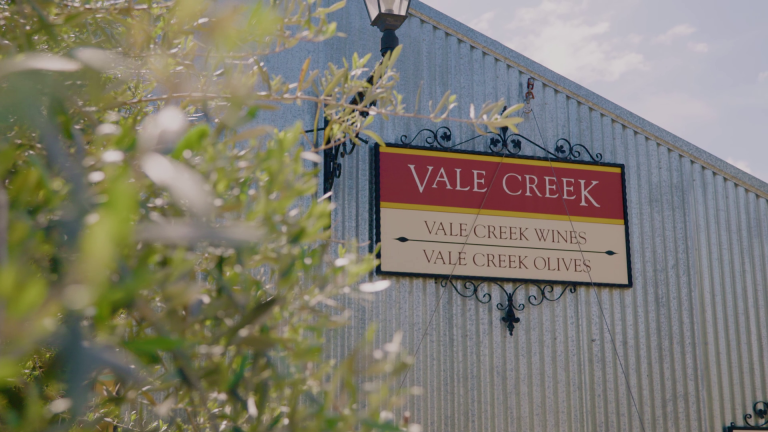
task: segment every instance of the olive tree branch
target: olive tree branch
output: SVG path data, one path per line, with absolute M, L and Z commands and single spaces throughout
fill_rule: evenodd
M 141 5 L 134 5 L 133 2 L 129 2 L 124 1 L 117 3 L 112 3 L 106 6 L 100 5 L 83 5 L 77 2 L 63 1 L 61 5 L 71 8 L 76 8 L 86 10 L 111 11 L 140 10 L 145 10 L 157 8 L 169 8 L 175 5 L 175 1 L 171 1 L 162 3 L 147 4 Z M 128 2 L 127 6 L 119 6 L 120 4 L 124 4 Z
M 364 112 L 374 115 L 390 116 L 404 118 L 429 120 L 434 121 L 447 121 L 476 126 L 503 127 L 505 123 L 509 123 L 508 127 L 518 123 L 517 118 L 511 117 L 503 118 L 497 115 L 475 119 L 467 119 L 452 117 L 446 115 L 424 114 L 381 110 L 375 107 L 340 102 L 328 97 L 319 97 L 300 94 L 278 97 L 258 98 L 257 102 L 274 102 L 297 101 L 315 102 L 326 107 L 333 107 L 349 109 L 360 112 Z M 181 93 L 152 97 L 143 97 L 108 105 L 107 110 L 136 104 L 183 99 L 194 100 L 204 100 L 227 99 L 233 97 L 229 95 L 197 93 Z

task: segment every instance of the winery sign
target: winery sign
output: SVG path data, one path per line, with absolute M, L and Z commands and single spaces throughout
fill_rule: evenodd
M 624 166 L 617 164 L 552 161 L 546 159 L 403 147 L 389 145 L 377 148 L 375 159 L 376 164 L 377 210 L 376 237 L 381 245 L 379 273 L 542 281 L 625 286 L 631 286 L 631 277 L 624 177 Z

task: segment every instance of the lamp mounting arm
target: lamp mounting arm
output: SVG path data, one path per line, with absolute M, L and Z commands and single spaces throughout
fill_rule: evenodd
M 396 30 L 388 29 L 382 32 L 380 53 L 384 58 L 386 54 L 394 50 L 399 44 L 399 39 L 394 31 Z

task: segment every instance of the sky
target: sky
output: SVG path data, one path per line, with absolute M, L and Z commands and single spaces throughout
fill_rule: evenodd
M 421 0 L 427 4 L 460 21 L 608 99 L 763 180 L 768 181 L 768 55 L 768 0 L 580 0 L 574 1 L 552 0 Z

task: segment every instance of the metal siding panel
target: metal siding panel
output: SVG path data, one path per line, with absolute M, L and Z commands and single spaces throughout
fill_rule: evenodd
M 748 353 L 739 347 L 749 348 L 744 337 L 747 333 L 747 323 L 746 312 L 744 308 L 744 289 L 745 285 L 743 269 L 743 260 L 741 242 L 739 235 L 739 216 L 741 212 L 738 189 L 732 182 L 727 182 L 728 216 L 729 220 L 728 231 L 731 260 L 732 281 L 731 312 L 737 315 L 731 330 L 733 352 L 738 354 L 736 361 L 732 363 L 733 369 L 733 379 L 741 391 L 736 398 L 743 403 L 749 403 L 750 383 L 745 374 L 748 367 Z
M 702 175 L 702 166 L 691 162 L 690 177 L 690 191 L 688 195 L 690 208 L 688 230 L 689 236 L 688 241 L 691 246 L 691 254 L 693 258 L 690 265 L 694 269 L 691 288 L 693 308 L 692 312 L 697 346 L 695 350 L 698 361 L 698 397 L 692 403 L 697 403 L 697 408 L 711 406 L 720 402 L 709 402 L 716 400 L 718 396 L 713 390 L 713 372 L 708 366 L 716 353 L 714 344 L 709 343 L 712 333 L 711 320 L 707 319 L 712 314 L 711 287 L 711 272 L 708 258 L 708 234 L 706 221 L 707 207 L 704 202 L 705 190 L 705 184 Z M 715 414 L 714 410 L 707 410 L 703 415 L 694 417 L 702 422 L 701 430 L 711 430 L 708 426 L 714 424 Z
M 708 228 L 709 232 L 710 258 L 712 273 L 711 285 L 712 301 L 712 314 L 708 319 L 713 321 L 712 341 L 716 347 L 711 366 L 716 370 L 718 387 L 715 394 L 721 395 L 720 404 L 713 407 L 719 411 L 719 416 L 714 423 L 721 423 L 724 419 L 732 416 L 730 405 L 733 398 L 733 387 L 729 378 L 727 365 L 728 348 L 726 340 L 727 324 L 723 321 L 727 318 L 724 313 L 724 295 L 723 272 L 720 247 L 720 238 L 718 226 L 723 218 L 722 209 L 722 199 L 717 199 L 724 196 L 717 186 L 722 185 L 722 178 L 707 170 L 705 178 L 709 187 L 708 198 L 713 198 L 710 207 Z
M 732 235 L 734 247 L 734 254 L 737 260 L 734 267 L 737 285 L 736 290 L 736 311 L 741 317 L 738 330 L 738 340 L 743 356 L 741 360 L 740 375 L 744 393 L 744 401 L 748 403 L 753 400 L 754 390 L 754 383 L 751 375 L 755 366 L 752 362 L 752 354 L 754 347 L 750 340 L 752 331 L 754 317 L 750 309 L 752 294 L 754 287 L 750 266 L 749 247 L 749 237 L 746 233 L 746 216 L 747 215 L 745 189 L 735 186 L 733 190 L 733 209 L 736 213 L 734 217 Z
M 636 403 L 643 405 L 643 401 L 649 400 L 647 383 L 648 377 L 646 340 L 641 336 L 645 330 L 643 309 L 645 297 L 640 290 L 632 288 L 628 297 L 628 308 L 627 312 L 633 319 L 629 319 L 627 329 L 630 340 L 634 341 L 635 350 L 629 361 L 634 365 L 634 369 L 630 376 L 631 387 Z M 639 178 L 636 168 L 639 164 L 637 154 L 636 135 L 634 131 L 622 127 L 624 140 L 626 189 L 628 209 L 627 209 L 629 224 L 636 224 L 640 214 L 639 191 Z M 640 267 L 636 264 L 641 256 L 641 237 L 638 229 L 630 230 L 630 250 L 633 266 L 633 279 L 635 288 L 641 284 L 644 276 L 634 269 Z M 641 421 L 635 418 L 634 404 L 632 404 L 633 413 L 630 417 L 630 428 Z M 642 423 L 649 424 L 650 410 L 644 408 Z
M 714 369 L 710 367 L 716 356 L 717 352 L 713 337 L 714 333 L 713 321 L 709 319 L 713 313 L 712 284 L 712 272 L 709 257 L 710 252 L 709 248 L 708 211 L 711 207 L 705 203 L 704 197 L 707 189 L 705 181 L 707 174 L 699 164 L 693 164 L 692 171 L 694 188 L 691 197 L 693 201 L 693 216 L 692 223 L 694 224 L 695 236 L 693 240 L 695 245 L 694 249 L 696 261 L 698 265 L 697 277 L 700 290 L 698 298 L 698 315 L 699 323 L 697 327 L 703 347 L 700 351 L 702 366 L 702 379 L 704 383 L 702 390 L 704 405 L 720 406 L 716 380 L 717 375 Z M 709 423 L 713 423 L 715 419 L 714 409 L 705 413 L 705 418 Z
M 616 312 L 612 324 L 617 336 L 617 345 L 622 364 L 614 370 L 614 379 L 616 387 L 616 401 L 618 413 L 616 430 L 630 430 L 633 418 L 635 414 L 631 402 L 630 390 L 627 386 L 632 386 L 636 388 L 637 384 L 634 379 L 635 373 L 635 365 L 630 354 L 635 350 L 634 340 L 631 336 L 634 328 L 633 316 L 631 304 L 631 297 L 626 295 L 625 290 L 613 292 L 613 307 Z M 603 127 L 611 129 L 610 142 L 611 155 L 617 160 L 626 160 L 623 127 L 609 118 L 604 116 Z
M 667 222 L 672 232 L 667 237 L 669 252 L 667 256 L 668 262 L 675 262 L 674 271 L 670 270 L 669 296 L 670 294 L 669 312 L 673 330 L 672 337 L 672 345 L 674 358 L 676 418 L 674 424 L 683 426 L 684 430 L 690 430 L 688 403 L 689 394 L 687 390 L 691 380 L 688 372 L 693 370 L 690 355 L 690 351 L 692 339 L 686 336 L 686 314 L 680 311 L 689 311 L 691 307 L 683 307 L 687 293 L 685 291 L 687 277 L 688 255 L 686 251 L 686 233 L 684 228 L 685 210 L 685 201 L 682 194 L 684 185 L 681 179 L 681 158 L 679 154 L 668 151 L 668 167 L 670 175 L 670 197 L 672 209 L 671 214 L 672 220 Z
M 757 263 L 756 267 L 757 279 L 760 281 L 757 287 L 758 291 L 758 310 L 764 311 L 768 309 L 768 271 L 768 202 L 764 199 L 756 197 L 756 215 L 752 219 L 755 226 L 752 231 L 759 237 L 759 242 L 756 241 L 756 250 L 755 255 Z M 761 323 L 759 340 L 761 347 L 761 360 L 759 363 L 762 374 L 762 386 L 761 390 L 762 394 L 768 394 L 768 354 L 768 320 L 764 314 L 760 314 Z
M 736 415 L 742 405 L 748 403 L 745 399 L 744 384 L 741 374 L 741 366 L 743 362 L 743 354 L 740 349 L 740 330 L 743 326 L 743 315 L 739 313 L 738 288 L 742 285 L 740 281 L 741 276 L 738 271 L 739 257 L 740 250 L 733 248 L 737 241 L 734 237 L 737 222 L 736 211 L 734 207 L 735 191 L 732 183 L 724 180 L 717 184 L 721 186 L 723 206 L 722 210 L 724 223 L 721 232 L 721 251 L 723 255 L 724 270 L 723 274 L 724 296 L 725 300 L 724 304 L 725 324 L 728 339 L 727 348 L 727 359 L 726 367 L 728 371 L 727 375 L 733 396 L 731 403 L 731 415 Z
M 629 397 L 626 390 L 627 383 L 621 368 L 625 366 L 627 355 L 626 349 L 627 343 L 625 332 L 623 308 L 623 299 L 626 290 L 612 290 L 606 292 L 606 303 L 611 311 L 608 321 L 616 344 L 609 346 L 605 354 L 611 358 L 611 368 L 609 372 L 611 398 L 609 402 L 611 407 L 610 430 L 621 430 L 626 429 L 627 419 L 626 403 Z M 617 137 L 611 118 L 600 115 L 600 126 L 603 132 L 603 156 L 612 160 L 618 159 L 616 145 L 616 140 L 621 137 L 619 128 Z
M 695 276 L 696 272 L 696 264 L 694 248 L 695 231 L 696 225 L 692 214 L 694 196 L 692 192 L 693 186 L 690 158 L 678 157 L 680 169 L 680 176 L 677 181 L 681 186 L 678 191 L 678 198 L 682 211 L 678 212 L 675 225 L 680 247 L 678 253 L 677 260 L 688 265 L 681 265 L 680 288 L 680 305 L 678 310 L 683 328 L 682 342 L 684 346 L 685 366 L 683 371 L 687 386 L 684 387 L 686 403 L 682 405 L 688 430 L 701 430 L 700 416 L 694 414 L 703 404 L 700 387 L 701 366 L 699 352 L 697 348 L 702 344 L 695 327 L 699 326 L 695 287 L 698 286 Z
M 761 213 L 761 205 L 765 201 L 750 193 L 750 204 L 748 220 L 750 224 L 748 235 L 753 236 L 753 245 L 752 254 L 754 262 L 755 294 L 755 314 L 757 318 L 757 326 L 754 337 L 756 349 L 755 360 L 758 379 L 757 395 L 768 394 L 768 374 L 766 370 L 766 360 L 768 356 L 768 337 L 766 330 L 768 323 L 765 314 L 759 313 L 766 310 L 766 280 L 764 272 L 766 268 L 764 248 L 765 244 L 765 224 L 762 220 Z
M 659 264 L 660 283 L 657 287 L 659 294 L 658 299 L 661 303 L 657 306 L 662 312 L 661 320 L 664 324 L 659 339 L 664 342 L 665 353 L 664 360 L 665 368 L 667 428 L 677 428 L 680 423 L 680 383 L 680 377 L 678 372 L 680 368 L 679 348 L 680 344 L 679 331 L 674 312 L 676 308 L 675 295 L 679 290 L 676 277 L 679 267 L 678 263 L 675 257 L 675 243 L 674 220 L 675 213 L 680 207 L 673 199 L 672 195 L 674 186 L 672 178 L 672 167 L 670 163 L 670 151 L 666 148 L 658 145 L 659 163 L 659 175 L 662 181 L 661 185 L 662 227 L 659 231 L 663 240 L 663 249 L 657 257 L 661 260 Z

